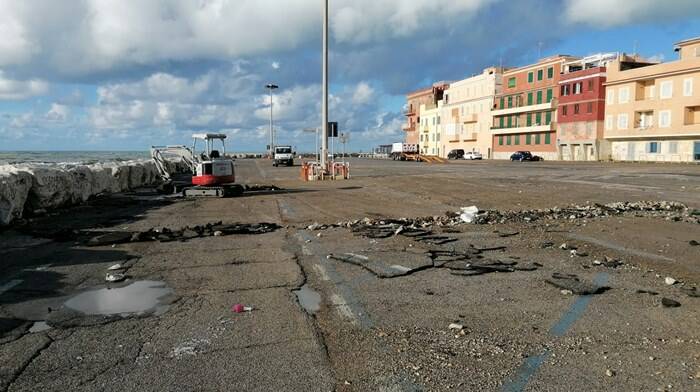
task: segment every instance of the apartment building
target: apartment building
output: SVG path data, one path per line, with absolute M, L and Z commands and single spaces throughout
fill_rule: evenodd
M 618 59 L 619 53 L 602 53 L 565 63 L 559 84 L 559 100 L 557 106 L 557 139 L 559 155 L 559 159 L 570 161 L 593 161 L 610 159 L 610 143 L 603 138 L 605 111 L 605 94 L 606 68 L 607 64 Z
M 445 89 L 441 109 L 442 141 L 439 155 L 446 158 L 448 153 L 452 150 L 457 149 L 480 152 L 486 158 L 490 158 L 492 154 L 491 147 L 491 132 L 490 128 L 492 123 L 491 110 L 493 101 L 496 94 L 500 94 L 501 90 L 503 72 L 501 68 L 491 67 L 484 69 L 482 73 L 450 84 L 449 88 Z
M 549 160 L 558 159 L 556 117 L 557 99 L 559 95 L 559 83 L 564 64 L 578 59 L 570 56 L 558 55 L 542 59 L 535 64 L 505 71 L 503 75 L 502 93 L 496 96 L 492 113 L 493 118 L 492 133 L 493 155 L 495 159 L 508 159 L 513 152 L 521 150 L 528 150 Z
M 434 105 L 428 105 L 422 104 L 419 109 L 421 114 L 419 124 L 420 128 L 419 143 L 419 151 L 421 155 L 438 156 L 445 156 L 442 147 L 442 133 L 441 116 L 443 101 L 441 100 Z
M 421 116 L 420 109 L 423 104 L 428 109 L 437 108 L 437 102 L 443 99 L 443 93 L 450 86 L 443 82 L 439 82 L 430 87 L 418 90 L 407 94 L 407 102 L 404 108 L 404 114 L 408 120 L 403 127 L 405 134 L 405 143 L 416 144 L 420 144 L 420 138 L 419 125 L 421 122 Z
M 611 143 L 612 159 L 622 161 L 683 162 L 700 162 L 700 37 L 676 43 L 675 49 L 679 54 L 678 60 L 657 64 L 629 64 L 623 57 L 608 65 L 606 88 L 606 108 L 604 138 Z

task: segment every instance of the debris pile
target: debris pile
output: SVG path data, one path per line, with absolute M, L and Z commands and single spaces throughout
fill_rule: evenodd
M 352 253 L 330 254 L 328 258 L 359 266 L 364 268 L 380 278 L 391 278 L 408 275 L 418 271 L 433 268 L 444 268 L 450 270 L 451 275 L 470 276 L 499 272 L 534 271 L 543 265 L 536 263 L 522 263 L 512 258 L 488 258 L 484 256 L 484 252 L 495 250 L 501 250 L 501 248 L 490 248 L 482 249 L 470 246 L 465 250 L 461 251 L 451 250 L 430 250 L 427 255 L 415 254 L 397 253 L 395 258 L 387 260 L 387 256 L 391 257 L 391 252 L 373 252 L 369 255 Z
M 605 204 L 575 205 L 545 209 L 521 210 L 479 210 L 475 213 L 471 206 L 468 211 L 468 220 L 475 224 L 530 223 L 530 222 L 563 220 L 572 221 L 614 216 L 635 215 L 653 216 L 662 217 L 676 221 L 684 221 L 694 223 L 700 223 L 700 215 L 691 213 L 686 205 L 678 202 L 668 201 L 640 201 L 638 202 L 617 202 Z M 335 224 L 324 224 L 316 223 L 309 225 L 306 229 L 314 231 L 332 228 L 349 228 L 354 232 L 370 238 L 387 238 L 408 231 L 416 231 L 434 226 L 442 227 L 456 226 L 464 223 L 465 211 L 458 212 L 448 212 L 442 216 L 390 219 L 369 219 L 342 221 Z M 519 233 L 505 233 L 503 237 L 513 236 Z
M 186 241 L 193 238 L 230 235 L 237 234 L 263 234 L 275 231 L 281 227 L 274 223 L 264 223 L 246 224 L 242 223 L 224 224 L 220 222 L 203 225 L 189 226 L 174 230 L 167 228 L 158 229 L 154 228 L 144 231 L 136 231 L 102 232 L 92 237 L 87 241 L 87 245 L 92 246 L 99 246 L 133 242 L 140 242 L 157 241 L 161 242 Z

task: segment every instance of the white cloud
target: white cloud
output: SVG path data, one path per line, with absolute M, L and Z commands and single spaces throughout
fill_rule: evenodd
M 374 95 L 374 89 L 370 85 L 365 82 L 360 82 L 356 87 L 353 94 L 352 99 L 353 103 L 358 105 L 365 104 L 369 103 L 372 99 Z
M 63 105 L 55 103 L 53 103 L 50 109 L 46 115 L 46 119 L 50 121 L 62 122 L 67 120 L 70 114 L 70 110 L 68 106 Z
M 276 62 L 272 62 L 271 67 L 276 70 L 280 68 L 280 63 L 275 61 Z
M 5 77 L 4 71 L 0 71 L 0 100 L 22 100 L 45 94 L 49 91 L 49 84 L 44 81 L 36 79 L 28 80 L 13 80 Z
M 668 0 L 662 1 L 654 0 L 567 0 L 565 11 L 565 16 L 570 22 L 583 23 L 604 28 L 645 21 L 672 18 L 696 16 L 700 15 L 700 10 L 697 0 Z

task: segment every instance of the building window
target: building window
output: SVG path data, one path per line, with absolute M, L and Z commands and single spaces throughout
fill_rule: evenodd
M 437 116 L 437 124 L 439 125 L 441 122 L 441 117 L 439 116 Z
M 515 135 L 514 138 L 514 144 L 516 145 L 520 145 L 520 135 Z
M 568 85 L 562 85 L 560 89 L 561 90 L 560 95 L 563 96 L 568 96 Z
M 673 154 L 677 154 L 678 152 L 678 142 L 672 141 L 673 142 L 668 142 L 668 149 L 669 149 L 668 153 Z
M 444 97 L 444 104 L 448 104 L 449 102 L 449 94 L 445 94 Z
M 527 134 L 526 137 L 526 145 L 531 145 L 532 140 L 531 135 L 532 134 Z
M 527 103 L 528 105 L 532 105 L 533 103 L 533 93 L 531 92 L 529 92 L 527 96 Z
M 582 92 L 582 83 L 578 82 L 574 84 L 574 89 L 573 94 L 581 94 Z
M 546 102 L 549 103 L 552 101 L 553 97 L 553 91 L 552 89 L 548 89 L 546 94 L 546 98 L 547 98 Z
M 508 88 L 515 88 L 516 86 L 516 78 L 514 77 L 512 77 L 508 79 Z
M 500 104 L 499 108 L 501 109 L 505 108 L 505 99 L 506 98 L 502 97 L 500 99 Z
M 552 79 L 554 74 L 554 70 L 553 67 L 549 67 L 547 70 L 547 73 L 548 79 Z
M 562 114 L 563 116 L 567 116 L 568 114 L 568 106 L 566 105 L 564 105 L 560 108 L 562 108 Z
M 623 113 L 618 115 L 618 123 L 617 125 L 618 129 L 623 130 L 624 130 L 628 129 L 628 115 L 625 113 Z
M 661 99 L 668 99 L 672 98 L 673 94 L 673 82 L 672 80 L 669 80 L 661 82 L 660 87 L 660 93 L 659 95 Z
M 693 95 L 693 78 L 685 78 L 683 82 L 683 94 L 685 97 L 689 97 Z
M 537 71 L 537 80 L 539 81 L 543 80 L 543 70 L 541 69 Z
M 502 145 L 504 144 L 504 140 L 502 139 L 504 139 L 502 135 L 499 135 L 498 141 L 499 139 L 499 145 L 503 146 Z
M 608 115 L 606 116 L 605 125 L 605 129 L 608 130 L 613 130 L 614 122 L 614 116 L 612 115 Z
M 659 153 L 659 143 L 657 142 L 649 142 L 648 147 L 648 153 Z
M 526 118 L 526 123 L 528 127 L 531 126 L 532 126 L 532 113 L 527 113 Z
M 512 144 L 511 135 L 508 135 L 506 138 L 506 143 L 507 145 L 511 145 Z
M 592 102 L 588 102 L 587 105 L 587 113 L 593 113 L 593 104 Z
M 541 116 L 542 114 L 543 113 L 539 112 L 535 114 L 535 125 L 537 126 L 541 126 L 542 124 L 542 120 Z
M 588 91 L 593 91 L 594 89 L 594 82 L 593 80 L 589 80 L 588 83 Z
M 508 104 L 508 108 L 512 108 L 513 106 L 513 96 L 509 96 L 507 99 Z
M 664 111 L 659 111 L 659 126 L 662 128 L 669 128 L 671 125 L 671 111 L 669 110 L 662 110 Z
M 535 145 L 539 145 L 541 142 L 541 138 L 540 134 L 536 134 L 535 137 Z
M 512 127 L 512 116 L 507 116 L 507 127 L 510 128 Z
M 574 107 L 574 114 L 579 114 L 580 112 L 580 106 L 579 104 L 575 104 Z
M 542 104 L 542 102 L 543 94 L 541 90 L 539 91 L 537 91 L 537 104 Z
M 551 124 L 552 114 L 551 110 L 545 113 L 545 125 L 547 125 Z
M 615 104 L 614 103 L 615 94 L 614 89 L 608 87 L 606 94 L 606 104 L 609 105 Z
M 528 83 L 533 83 L 534 81 L 534 74 L 531 70 L 528 74 Z
M 629 87 L 619 88 L 618 104 L 625 104 L 629 102 Z
M 547 144 L 547 145 L 551 144 L 551 133 L 546 133 L 545 136 L 545 144 Z
M 499 128 L 504 128 L 504 117 L 499 117 Z

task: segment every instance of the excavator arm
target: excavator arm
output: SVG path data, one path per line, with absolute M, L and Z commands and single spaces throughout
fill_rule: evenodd
M 178 145 L 172 146 L 151 146 L 151 156 L 156 167 L 163 181 L 167 183 L 172 181 L 172 175 L 168 168 L 167 161 L 174 158 L 180 160 L 194 175 L 196 167 L 197 159 L 192 150 L 186 146 Z

